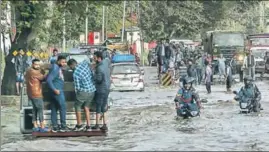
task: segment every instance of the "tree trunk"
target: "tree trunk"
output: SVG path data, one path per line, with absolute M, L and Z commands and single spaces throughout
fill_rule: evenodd
M 18 48 L 23 48 L 23 49 L 27 47 L 27 42 L 24 40 L 27 40 L 28 37 L 31 32 L 30 28 L 25 30 L 23 30 L 23 31 L 19 36 L 18 34 L 17 44 L 16 41 L 12 42 L 10 52 L 9 50 L 9 54 L 5 57 L 5 62 L 6 64 L 3 77 L 1 89 L 2 95 L 15 95 L 16 93 L 16 75 L 14 63 L 12 63 L 12 59 L 14 58 L 13 54 L 12 54 L 14 50 L 18 50 Z

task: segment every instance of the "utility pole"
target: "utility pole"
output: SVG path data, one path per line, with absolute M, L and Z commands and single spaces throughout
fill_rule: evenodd
M 260 1 L 259 6 L 260 13 L 259 11 L 260 15 L 260 22 L 261 32 L 263 32 L 264 28 L 264 5 L 263 1 Z
M 130 4 L 131 10 L 131 47 L 133 44 L 133 17 L 132 19 L 133 15 L 133 9 L 132 4 Z M 129 1 L 130 3 L 133 1 Z
M 85 44 L 89 43 L 88 42 L 88 1 L 85 3 L 87 3 L 86 6 L 86 16 L 85 19 L 86 17 L 85 22 Z
M 63 38 L 62 36 L 63 40 L 63 45 L 62 46 L 63 48 L 62 49 L 64 53 L 66 50 L 66 37 L 65 39 L 66 32 L 66 21 L 65 16 L 66 18 L 66 12 L 64 7 L 63 18 Z
M 123 24 L 122 22 L 122 27 L 121 40 L 123 44 L 124 37 L 125 25 L 125 11 L 126 5 L 126 1 L 124 1 L 123 12 L 123 22 L 122 20 Z
M 105 36 L 105 6 L 103 6 L 102 20 L 102 42 L 104 42 Z
M 109 17 L 108 10 L 108 6 L 106 9 L 106 14 L 105 27 L 105 39 L 107 39 L 107 30 L 108 32 L 107 28 L 108 26 L 107 25 Z
M 1 93 L 2 81 L 2 63 L 3 61 L 2 60 L 3 56 L 2 58 L 3 53 L 2 46 L 1 37 L 0 39 L 0 54 L 1 52 L 0 58 L 1 62 L 0 63 L 0 95 L 1 97 Z M 0 0 L 0 35 L 2 38 L 2 28 L 3 28 L 1 23 L 2 19 L 1 21 L 2 13 L 2 0 Z M 0 101 L 1 103 L 1 99 Z
M 138 5 L 138 16 L 137 14 L 138 18 L 140 33 L 140 41 L 141 47 L 142 61 L 142 65 L 144 66 L 145 65 L 144 52 L 144 41 L 142 27 L 141 21 L 141 17 L 140 13 L 141 15 L 140 8 L 140 1 L 139 0 L 137 1 Z

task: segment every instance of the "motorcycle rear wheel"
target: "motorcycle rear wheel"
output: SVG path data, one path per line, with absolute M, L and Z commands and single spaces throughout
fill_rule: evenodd
M 260 112 L 260 106 L 259 102 L 255 102 L 253 106 L 253 111 L 256 112 Z

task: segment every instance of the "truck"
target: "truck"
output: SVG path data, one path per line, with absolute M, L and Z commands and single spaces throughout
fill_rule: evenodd
M 224 58 L 229 61 L 234 58 L 236 61 L 236 73 L 239 73 L 241 82 L 243 78 L 243 73 L 241 69 L 243 64 L 245 48 L 245 35 L 243 32 L 237 31 L 225 31 L 221 30 L 219 31 L 215 30 L 217 31 L 207 31 L 204 35 L 202 39 L 202 44 L 204 47 L 204 51 L 211 55 L 212 59 L 212 65 L 214 68 L 214 73 L 218 73 L 218 68 L 217 61 L 219 57 L 220 54 L 223 54 Z
M 268 51 L 269 53 L 269 33 L 262 33 L 260 34 L 256 34 L 248 35 L 247 38 L 247 50 L 250 51 L 251 51 L 255 58 L 256 63 L 255 72 L 261 74 L 261 80 L 266 70 L 265 67 L 265 55 Z

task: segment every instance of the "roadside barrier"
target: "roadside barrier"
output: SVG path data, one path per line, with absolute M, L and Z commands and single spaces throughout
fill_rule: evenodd
M 161 85 L 164 86 L 168 86 L 172 85 L 172 77 L 170 73 L 164 73 L 166 74 L 162 74 L 161 79 Z

